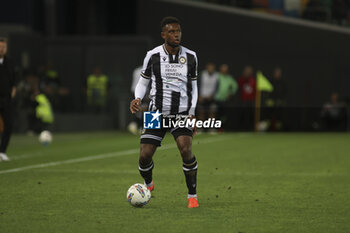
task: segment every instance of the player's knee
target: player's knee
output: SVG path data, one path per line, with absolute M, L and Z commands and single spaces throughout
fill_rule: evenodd
M 180 149 L 180 151 L 182 158 L 186 159 L 190 159 L 192 157 L 192 153 L 191 146 L 185 145 L 186 146 L 182 146 Z
M 153 154 L 151 151 L 146 149 L 147 150 L 141 150 L 140 157 L 143 158 L 150 158 L 154 155 Z
M 154 154 L 155 150 L 153 147 L 153 144 L 152 146 L 148 146 L 144 145 L 145 146 L 141 146 L 140 153 L 140 157 L 142 158 L 149 159 L 147 158 L 152 158 L 153 154 Z

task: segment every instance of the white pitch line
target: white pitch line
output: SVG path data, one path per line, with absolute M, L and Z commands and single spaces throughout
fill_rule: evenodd
M 132 150 L 127 150 L 125 151 L 108 153 L 90 156 L 74 159 L 72 159 L 60 161 L 46 163 L 33 165 L 22 167 L 11 169 L 0 171 L 0 174 L 11 173 L 16 172 L 33 169 L 40 168 L 55 166 L 63 164 L 69 164 L 82 162 L 87 161 L 102 159 L 113 157 L 116 157 L 124 155 L 134 154 L 138 152 L 140 150 L 134 149 L 130 149 Z
M 53 162 L 39 164 L 22 167 L 5 170 L 0 171 L 0 174 L 2 174 L 18 172 L 32 169 L 50 167 L 65 164 L 70 164 L 82 162 L 87 161 L 103 159 L 107 158 L 116 157 L 133 154 L 139 153 L 139 148 L 137 149 L 132 149 L 123 151 L 106 153 L 102 154 L 95 155 L 79 158 Z M 205 143 L 209 143 L 217 141 L 220 141 L 225 139 L 225 137 L 217 137 L 215 138 L 208 138 L 212 140 L 201 140 L 201 142 Z M 156 149 L 159 150 L 164 150 L 174 148 L 178 147 L 177 146 L 176 144 L 168 144 Z

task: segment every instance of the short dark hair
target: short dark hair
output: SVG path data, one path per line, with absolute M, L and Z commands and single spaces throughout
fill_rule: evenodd
M 164 26 L 167 26 L 165 25 L 170 24 L 175 23 L 180 25 L 180 23 L 179 19 L 175 18 L 177 17 L 168 16 L 166 17 L 164 17 L 161 21 L 161 25 L 160 23 L 161 28 L 161 32 L 163 30 Z
M 8 43 L 6 42 L 8 42 L 7 38 L 3 37 L 0 37 L 0 42 Z

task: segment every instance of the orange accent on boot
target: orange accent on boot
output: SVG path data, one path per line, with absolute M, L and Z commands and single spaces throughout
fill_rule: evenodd
M 188 198 L 188 208 L 195 208 L 199 207 L 198 201 L 196 197 L 191 197 L 193 198 Z
M 149 187 L 148 185 L 147 188 L 151 193 L 153 191 L 155 186 L 154 185 L 153 180 L 152 182 L 152 186 Z

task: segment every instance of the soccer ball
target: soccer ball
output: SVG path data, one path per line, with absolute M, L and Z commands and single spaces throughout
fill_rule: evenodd
M 135 135 L 139 134 L 138 133 L 138 127 L 136 122 L 131 122 L 128 126 L 128 128 L 127 126 L 129 132 Z
M 146 205 L 150 200 L 151 196 L 151 192 L 147 189 L 146 185 L 142 184 L 136 183 L 129 188 L 127 192 L 127 199 L 130 204 L 135 207 L 142 207 Z
M 49 131 L 45 130 L 41 132 L 39 136 L 39 142 L 43 144 L 45 146 L 49 145 L 52 141 L 52 135 Z

